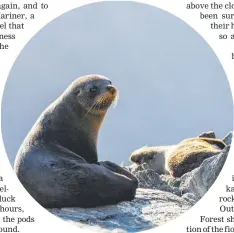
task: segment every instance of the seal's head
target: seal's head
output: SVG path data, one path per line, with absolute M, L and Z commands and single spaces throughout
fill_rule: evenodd
M 109 79 L 100 75 L 85 75 L 87 76 L 80 77 L 73 81 L 65 91 L 43 112 L 36 125 L 36 129 L 33 131 L 37 132 L 38 140 L 49 143 L 52 142 L 62 146 L 74 152 L 82 157 L 87 161 L 91 163 L 93 162 L 97 162 L 97 144 L 98 134 L 106 113 L 109 107 L 118 96 L 118 92 L 116 87 L 114 87 Z
M 140 165 L 147 162 L 147 161 L 152 160 L 153 160 L 154 156 L 154 153 L 149 147 L 145 146 L 143 147 L 142 147 L 132 152 L 132 154 L 130 156 L 130 161 L 138 165 Z
M 146 167 L 153 170 L 159 174 L 167 174 L 166 167 L 165 168 L 166 158 L 167 160 L 166 155 L 171 148 L 171 147 L 166 146 L 152 147 L 148 147 L 146 146 L 133 151 L 130 157 L 130 161 L 134 163 L 138 166 L 141 166 Z
M 112 83 L 109 79 L 104 76 L 98 75 L 87 75 L 77 79 L 69 86 L 68 91 L 73 103 L 81 105 L 82 107 L 85 111 L 85 115 L 89 114 L 96 115 L 103 114 L 118 97 L 118 93 L 117 89 Z

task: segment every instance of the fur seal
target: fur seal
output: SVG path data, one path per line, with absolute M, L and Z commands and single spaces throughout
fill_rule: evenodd
M 116 98 L 118 91 L 108 78 L 100 75 L 87 75 L 77 79 L 43 112 L 24 140 L 17 154 L 14 167 L 16 173 L 18 178 L 26 189 L 36 201 L 46 208 L 77 207 L 92 207 L 113 204 L 123 201 L 129 201 L 134 199 L 138 182 L 135 176 L 121 167 L 109 161 L 98 162 L 97 147 L 97 143 L 98 133 L 106 113 L 109 107 Z
M 169 174 L 174 177 L 180 177 L 184 174 L 200 166 L 203 161 L 204 160 L 219 153 L 223 149 L 226 147 L 226 144 L 221 140 L 213 138 L 197 137 L 199 138 L 192 138 L 184 140 L 177 145 L 168 146 L 148 147 L 143 147 L 133 152 L 130 157 L 130 161 L 138 165 L 142 166 L 147 165 L 147 167 L 155 171 L 159 174 Z

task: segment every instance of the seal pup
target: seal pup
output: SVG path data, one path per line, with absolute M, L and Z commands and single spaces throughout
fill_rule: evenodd
M 100 75 L 87 75 L 77 79 L 43 112 L 24 140 L 17 154 L 14 167 L 16 174 L 23 185 L 33 198 L 43 206 L 47 208 L 76 207 L 93 207 L 111 204 L 115 204 L 121 201 L 129 201 L 134 198 L 138 182 L 135 176 L 121 167 L 109 161 L 98 162 L 97 145 L 98 133 L 106 113 L 108 109 L 117 96 L 117 89 L 108 78 Z
M 166 146 L 150 147 L 143 147 L 133 152 L 130 157 L 130 161 L 134 163 L 139 166 L 143 166 L 146 165 L 146 167 L 153 170 L 159 174 L 169 174 L 174 177 L 180 177 L 184 174 L 200 166 L 203 161 L 204 160 L 219 153 L 223 149 L 226 147 L 226 144 L 221 140 L 213 138 L 197 137 L 199 138 L 194 138 L 186 139 L 182 141 L 177 145 Z

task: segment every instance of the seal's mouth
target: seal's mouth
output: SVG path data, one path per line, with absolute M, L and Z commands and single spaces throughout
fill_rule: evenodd
M 87 111 L 84 116 L 84 119 L 89 113 L 98 114 L 103 114 L 103 112 L 107 111 L 107 110 L 113 102 L 115 105 L 116 106 L 118 99 L 119 96 L 117 88 L 112 85 L 108 85 L 104 87 L 104 91 L 100 94 L 95 97 L 92 102 L 91 106 Z
M 97 104 L 95 108 L 95 109 L 104 110 L 108 108 L 113 102 L 116 106 L 116 104 L 118 100 L 118 92 L 116 88 L 112 85 L 108 85 L 106 88 L 106 91 L 102 94 L 98 96 L 96 102 L 97 100 Z

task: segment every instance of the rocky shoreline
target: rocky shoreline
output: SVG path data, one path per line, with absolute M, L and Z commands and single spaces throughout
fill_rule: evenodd
M 85 209 L 81 208 L 73 208 L 51 209 L 49 211 L 62 219 L 78 226 L 78 227 L 103 232 L 136 232 L 145 230 L 156 227 L 176 218 L 189 209 L 207 192 L 218 176 L 226 160 L 229 151 L 232 138 L 232 131 L 223 139 L 227 146 L 221 152 L 214 156 L 204 160 L 202 164 L 197 168 L 179 178 L 174 178 L 169 175 L 159 175 L 154 171 L 146 167 L 142 168 L 130 166 L 126 168 L 138 177 L 139 185 L 135 199 L 130 202 L 123 202 L 116 205 Z M 210 132 L 208 133 L 203 133 L 202 136 L 209 136 Z

